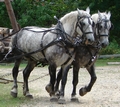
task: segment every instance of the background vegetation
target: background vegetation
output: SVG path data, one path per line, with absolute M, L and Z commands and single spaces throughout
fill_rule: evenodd
M 120 26 L 119 19 L 120 21 L 120 0 L 13 0 L 12 4 L 15 14 L 17 21 L 21 27 L 28 26 L 38 26 L 49 27 L 53 24 L 55 24 L 57 23 L 55 19 L 52 17 L 55 15 L 59 18 L 69 12 L 77 9 L 77 8 L 81 9 L 85 9 L 89 6 L 91 10 L 91 14 L 98 12 L 98 10 L 102 12 L 107 11 L 111 11 L 112 17 L 111 15 L 111 20 L 114 25 L 114 30 L 110 32 L 110 44 L 106 49 L 102 49 L 101 54 L 111 54 L 120 53 L 119 47 L 120 45 L 120 40 L 119 36 Z M 0 4 L 0 26 L 11 28 L 11 24 L 9 19 L 5 4 L 3 2 L 1 3 Z

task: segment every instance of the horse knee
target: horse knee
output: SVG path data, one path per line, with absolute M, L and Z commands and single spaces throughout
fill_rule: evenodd
M 71 83 L 76 86 L 78 84 L 78 80 L 74 81 Z

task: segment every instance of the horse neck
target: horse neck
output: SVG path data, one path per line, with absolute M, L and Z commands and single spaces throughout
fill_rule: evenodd
M 77 11 L 75 11 L 70 13 L 69 13 L 60 19 L 60 20 L 63 25 L 65 32 L 72 37 L 75 37 L 75 32 L 77 20 Z

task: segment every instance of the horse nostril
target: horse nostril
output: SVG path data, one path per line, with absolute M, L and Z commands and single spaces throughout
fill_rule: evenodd
M 102 47 L 105 48 L 107 45 L 108 44 L 102 43 Z
M 88 39 L 88 42 L 93 42 L 93 40 L 92 39 Z
M 88 39 L 89 42 L 91 42 L 91 39 Z

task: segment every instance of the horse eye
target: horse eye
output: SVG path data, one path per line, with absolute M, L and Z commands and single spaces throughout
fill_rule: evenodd
M 101 26 L 100 24 L 99 29 L 102 29 L 102 25 Z
M 94 21 L 92 24 L 92 27 L 96 26 L 95 25 Z
M 84 26 L 86 24 L 83 22 L 81 22 L 81 25 Z

